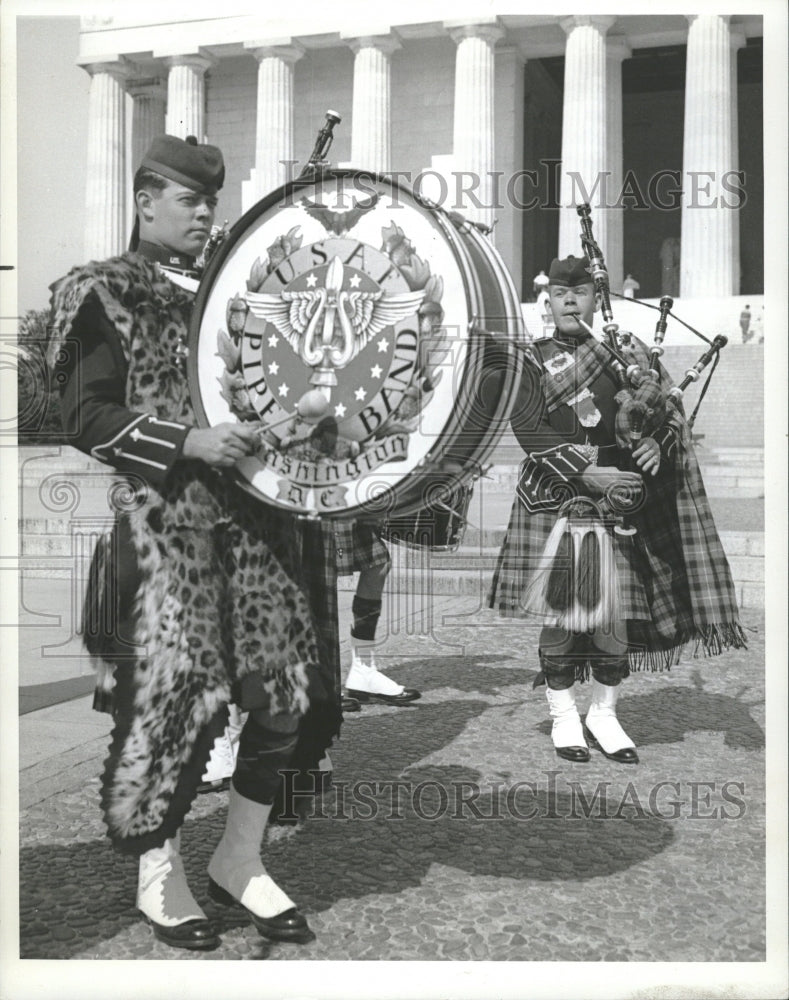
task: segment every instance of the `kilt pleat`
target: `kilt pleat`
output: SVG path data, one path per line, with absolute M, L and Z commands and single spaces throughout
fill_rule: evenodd
M 331 545 L 334 549 L 337 575 L 348 575 L 388 564 L 390 560 L 388 548 L 382 540 L 378 527 L 372 523 L 356 521 L 334 521 L 324 523 L 324 535 L 332 537 Z

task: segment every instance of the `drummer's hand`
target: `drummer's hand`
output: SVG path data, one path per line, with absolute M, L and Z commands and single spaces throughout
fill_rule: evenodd
M 184 441 L 182 456 L 188 459 L 198 459 L 213 467 L 231 467 L 240 459 L 257 451 L 260 445 L 260 424 L 238 424 L 226 422 L 207 428 L 191 428 Z
M 660 448 L 656 441 L 650 437 L 644 437 L 636 448 L 632 451 L 633 458 L 641 470 L 645 472 L 649 472 L 654 476 L 658 471 L 660 463 Z
M 603 496 L 611 489 L 615 487 L 632 489 L 636 490 L 642 485 L 642 478 L 639 473 L 623 471 L 615 467 L 603 467 L 590 465 L 578 477 L 582 485 L 590 494 Z

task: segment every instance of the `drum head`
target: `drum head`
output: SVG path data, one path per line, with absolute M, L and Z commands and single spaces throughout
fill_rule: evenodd
M 484 308 L 474 264 L 462 241 L 438 214 L 426 208 L 406 189 L 375 175 L 336 171 L 306 183 L 296 182 L 263 199 L 237 223 L 209 266 L 198 293 L 191 327 L 188 364 L 191 395 L 202 426 L 246 420 L 260 425 L 260 449 L 237 464 L 240 484 L 268 503 L 297 513 L 336 517 L 387 514 L 414 490 L 414 480 L 442 471 L 447 453 L 462 463 L 463 407 L 473 398 L 485 347 L 469 328 Z

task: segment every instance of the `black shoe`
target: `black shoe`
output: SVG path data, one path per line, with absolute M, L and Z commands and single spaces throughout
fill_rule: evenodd
M 358 699 L 344 695 L 341 696 L 341 710 L 344 714 L 358 712 L 361 710 L 361 705 Z
M 151 927 L 156 938 L 169 946 L 195 950 L 212 950 L 220 946 L 221 940 L 213 924 L 205 918 L 194 918 L 174 926 L 168 926 L 160 924 L 143 914 L 147 922 Z
M 411 703 L 421 698 L 421 692 L 413 689 L 404 688 L 403 691 L 396 695 L 377 694 L 354 689 L 348 689 L 347 693 L 362 704 L 373 702 L 377 702 L 390 705 L 403 705 Z
M 244 906 L 227 891 L 220 886 L 209 876 L 208 889 L 208 894 L 213 901 L 222 905 L 242 907 L 250 917 L 261 935 L 273 941 L 300 943 L 307 943 L 315 939 L 315 935 L 308 926 L 306 919 L 295 906 L 271 918 L 262 918 Z
M 203 794 L 213 792 L 219 792 L 228 790 L 230 786 L 230 777 L 219 779 L 212 781 L 202 781 L 197 788 L 197 794 Z
M 567 747 L 556 747 L 555 750 L 558 756 L 569 761 L 576 762 L 588 762 L 591 757 L 588 747 L 583 746 L 571 746 Z
M 605 750 L 588 728 L 585 728 L 585 736 L 589 744 L 600 752 L 609 759 L 613 760 L 620 763 L 631 764 L 639 764 L 639 758 L 636 750 L 631 747 L 626 747 L 610 753 Z

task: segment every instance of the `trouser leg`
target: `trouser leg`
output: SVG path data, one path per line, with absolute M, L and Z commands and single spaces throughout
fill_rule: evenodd
M 351 628 L 352 660 L 345 687 L 350 698 L 360 703 L 374 701 L 395 705 L 407 704 L 421 698 L 421 693 L 414 689 L 407 689 L 378 670 L 374 656 L 376 631 L 382 608 L 381 594 L 391 565 L 387 564 L 362 571 L 352 605 L 353 623 Z
M 542 628 L 539 643 L 539 658 L 541 670 L 548 687 L 554 690 L 563 690 L 572 687 L 576 680 L 583 679 L 586 673 L 588 638 L 584 635 L 573 634 L 562 628 L 550 626 Z
M 629 666 L 627 657 L 601 657 L 592 661 L 591 669 L 593 678 L 601 684 L 611 686 L 618 686 L 629 674 Z

